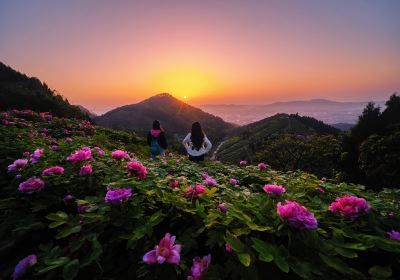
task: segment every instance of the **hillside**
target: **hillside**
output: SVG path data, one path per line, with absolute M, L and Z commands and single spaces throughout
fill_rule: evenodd
M 28 279 L 201 279 L 264 279 L 267 272 L 269 279 L 398 279 L 400 275 L 399 265 L 400 245 L 399 191 L 386 189 L 379 193 L 367 190 L 363 186 L 320 180 L 316 176 L 302 172 L 282 172 L 250 166 L 226 165 L 218 162 L 190 163 L 183 157 L 172 155 L 158 161 L 147 160 L 143 141 L 133 135 L 92 126 L 89 122 L 58 118 L 34 112 L 28 115 L 15 111 L 1 113 L 0 134 L 1 167 L 0 214 L 0 278 L 8 279 L 15 269 L 14 276 L 24 276 Z M 349 205 L 342 209 L 339 203 L 345 200 Z M 66 139 L 65 129 L 69 130 L 70 141 Z M 195 273 L 201 278 L 186 278 Z M 127 150 L 115 153 L 114 149 Z
M 238 162 L 241 160 L 253 161 L 256 152 L 260 151 L 268 140 L 279 137 L 283 135 L 294 135 L 301 138 L 306 138 L 315 135 L 321 135 L 338 134 L 339 130 L 310 117 L 303 117 L 296 115 L 278 114 L 273 116 L 251 124 L 237 128 L 233 133 L 234 137 L 225 142 L 220 148 L 217 154 L 217 158 L 223 161 L 232 162 Z
M 33 77 L 29 77 L 0 62 L 0 110 L 14 109 L 25 110 L 34 110 L 46 112 L 49 112 L 56 116 L 61 116 L 83 118 L 88 117 L 78 107 L 69 104 L 68 100 L 57 94 L 37 78 Z
M 174 138 L 182 139 L 190 130 L 192 123 L 196 121 L 200 122 L 207 135 L 213 143 L 220 141 L 228 134 L 230 130 L 234 128 L 234 125 L 227 123 L 220 118 L 204 112 L 200 109 L 189 105 L 175 98 L 169 94 L 164 93 L 154 96 L 139 103 L 120 107 L 108 112 L 105 114 L 94 119 L 97 124 L 114 129 L 127 130 L 133 130 L 141 134 L 147 133 L 151 127 L 153 120 L 157 119 L 161 121 L 163 127 L 169 137 L 174 136 Z

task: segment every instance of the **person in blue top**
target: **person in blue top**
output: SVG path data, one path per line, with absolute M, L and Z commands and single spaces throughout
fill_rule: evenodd
M 147 142 L 150 148 L 151 156 L 154 160 L 158 156 L 164 156 L 167 148 L 168 147 L 164 131 L 160 123 L 160 121 L 154 119 L 153 123 L 152 128 L 148 133 L 147 138 Z

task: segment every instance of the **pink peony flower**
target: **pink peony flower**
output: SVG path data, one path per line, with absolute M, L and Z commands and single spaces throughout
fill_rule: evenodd
M 49 168 L 48 168 L 44 170 L 43 169 L 42 176 L 58 175 L 62 175 L 64 172 L 64 168 L 60 166 L 54 166 Z
M 217 184 L 216 180 L 211 177 L 207 177 L 204 182 L 206 185 L 211 186 L 216 186 Z
M 40 179 L 33 177 L 19 184 L 19 186 L 18 190 L 25 193 L 32 194 L 32 193 L 40 191 L 44 186 L 45 185 L 43 181 Z
M 114 204 L 119 204 L 129 199 L 129 198 L 132 194 L 132 189 L 128 188 L 115 189 L 115 190 L 109 188 L 107 192 L 105 197 L 105 201 Z
M 105 151 L 103 150 L 98 147 L 94 147 L 93 150 L 97 151 L 97 154 L 100 156 L 104 156 L 105 155 Z
M 247 161 L 243 160 L 242 159 L 239 163 L 239 165 L 247 165 Z
M 361 215 L 370 211 L 370 206 L 366 201 L 364 198 L 359 198 L 355 196 L 343 196 L 345 197 L 337 198 L 334 202 L 330 204 L 329 209 L 331 212 L 338 213 L 342 216 L 350 219 L 353 220 L 357 218 Z
M 66 160 L 71 162 L 74 164 L 88 160 L 92 158 L 92 154 L 89 148 L 85 147 L 83 149 L 77 150 L 69 156 L 68 156 Z
M 220 203 L 218 206 L 218 207 L 222 213 L 226 213 L 227 211 L 227 209 L 225 203 Z
M 71 195 L 69 194 L 65 196 L 64 199 L 65 202 L 69 202 L 73 200 L 75 198 Z
M 12 276 L 14 280 L 22 279 L 31 267 L 35 265 L 37 262 L 37 256 L 35 255 L 30 255 L 19 261 L 15 268 Z
M 111 154 L 114 159 L 123 159 L 127 157 L 128 155 L 129 154 L 125 151 L 121 150 L 116 150 L 111 153 Z
M 159 245 L 156 245 L 154 249 L 146 253 L 143 257 L 143 261 L 147 264 L 153 264 L 157 263 L 162 264 L 166 262 L 170 264 L 179 265 L 180 259 L 181 244 L 174 244 L 177 236 L 171 236 L 170 233 L 166 233 L 164 237 L 160 240 Z
M 42 156 L 44 152 L 44 149 L 36 149 L 31 156 L 31 162 L 33 163 L 37 163 Z
M 92 174 L 92 165 L 88 164 L 90 165 L 85 165 L 80 168 L 80 173 L 78 174 L 82 177 L 89 176 Z
M 201 174 L 201 175 L 203 179 L 207 179 L 209 177 L 208 173 L 205 173 Z
M 225 248 L 226 252 L 231 253 L 233 252 L 232 248 L 230 244 L 226 243 L 225 246 Z
M 398 231 L 393 230 L 389 232 L 386 233 L 389 235 L 390 239 L 400 241 L 400 232 Z
M 23 153 L 24 158 L 25 157 L 29 157 L 30 155 L 30 153 L 26 151 L 26 152 Z
M 200 280 L 207 273 L 209 265 L 211 261 L 211 256 L 209 253 L 209 255 L 202 257 L 204 258 L 196 257 L 193 259 L 193 263 L 191 269 L 191 273 L 187 278 L 187 280 Z
M 267 165 L 264 163 L 262 162 L 258 164 L 258 168 L 261 170 L 263 170 L 267 168 Z
M 187 197 L 196 198 L 200 195 L 204 193 L 206 189 L 207 188 L 202 185 L 196 185 L 195 187 L 191 186 L 187 187 L 186 191 L 186 195 Z
M 129 173 L 136 176 L 139 180 L 142 180 L 146 178 L 147 176 L 147 171 L 146 167 L 139 162 L 137 161 L 132 161 L 127 164 L 127 168 Z
M 230 184 L 235 185 L 239 182 L 235 179 L 233 178 L 232 178 L 229 180 Z
M 317 189 L 320 193 L 324 193 L 327 191 L 323 190 L 325 189 L 320 186 L 318 186 Z
M 265 185 L 263 188 L 264 191 L 270 196 L 275 196 L 273 197 L 280 196 L 286 191 L 284 187 L 279 185 Z
M 176 180 L 170 183 L 170 187 L 175 188 L 179 187 L 179 181 Z
M 71 137 L 67 137 L 66 139 L 65 137 L 65 141 L 68 143 L 72 143 L 73 139 Z
M 312 213 L 308 211 L 306 207 L 303 206 L 296 202 L 292 201 L 286 200 L 283 206 L 280 201 L 277 205 L 277 212 L 279 216 L 283 219 L 286 224 L 295 228 L 302 229 L 317 229 L 318 226 L 317 221 Z
M 14 163 L 8 166 L 8 172 L 12 172 L 17 171 L 21 169 L 27 165 L 28 164 L 28 160 L 24 159 L 18 159 L 14 161 Z

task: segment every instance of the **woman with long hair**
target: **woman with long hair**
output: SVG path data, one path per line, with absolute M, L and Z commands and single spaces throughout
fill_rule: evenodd
M 159 120 L 154 120 L 153 123 L 152 128 L 148 133 L 147 138 L 147 142 L 150 147 L 151 155 L 152 159 L 156 159 L 156 156 L 163 156 L 165 155 L 165 151 L 167 148 L 167 143 L 164 131 Z
M 189 156 L 189 160 L 196 162 L 204 161 L 205 155 L 211 150 L 212 146 L 210 141 L 204 133 L 199 122 L 196 122 L 192 124 L 191 132 L 187 134 L 182 143 L 186 149 Z

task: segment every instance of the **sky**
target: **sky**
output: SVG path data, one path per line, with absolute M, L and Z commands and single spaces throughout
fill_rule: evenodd
M 192 104 L 217 103 L 248 104 L 267 104 L 277 101 L 300 100 L 323 98 L 341 101 L 355 101 L 386 100 L 392 92 L 400 92 L 400 0 L 278 0 L 272 1 L 240 0 L 217 0 L 119 1 L 87 0 L 83 1 L 1 0 L 0 5 L 0 61 L 30 76 L 36 76 L 65 97 L 73 104 L 80 104 L 98 113 L 123 105 L 135 103 L 158 93 L 167 92 Z

